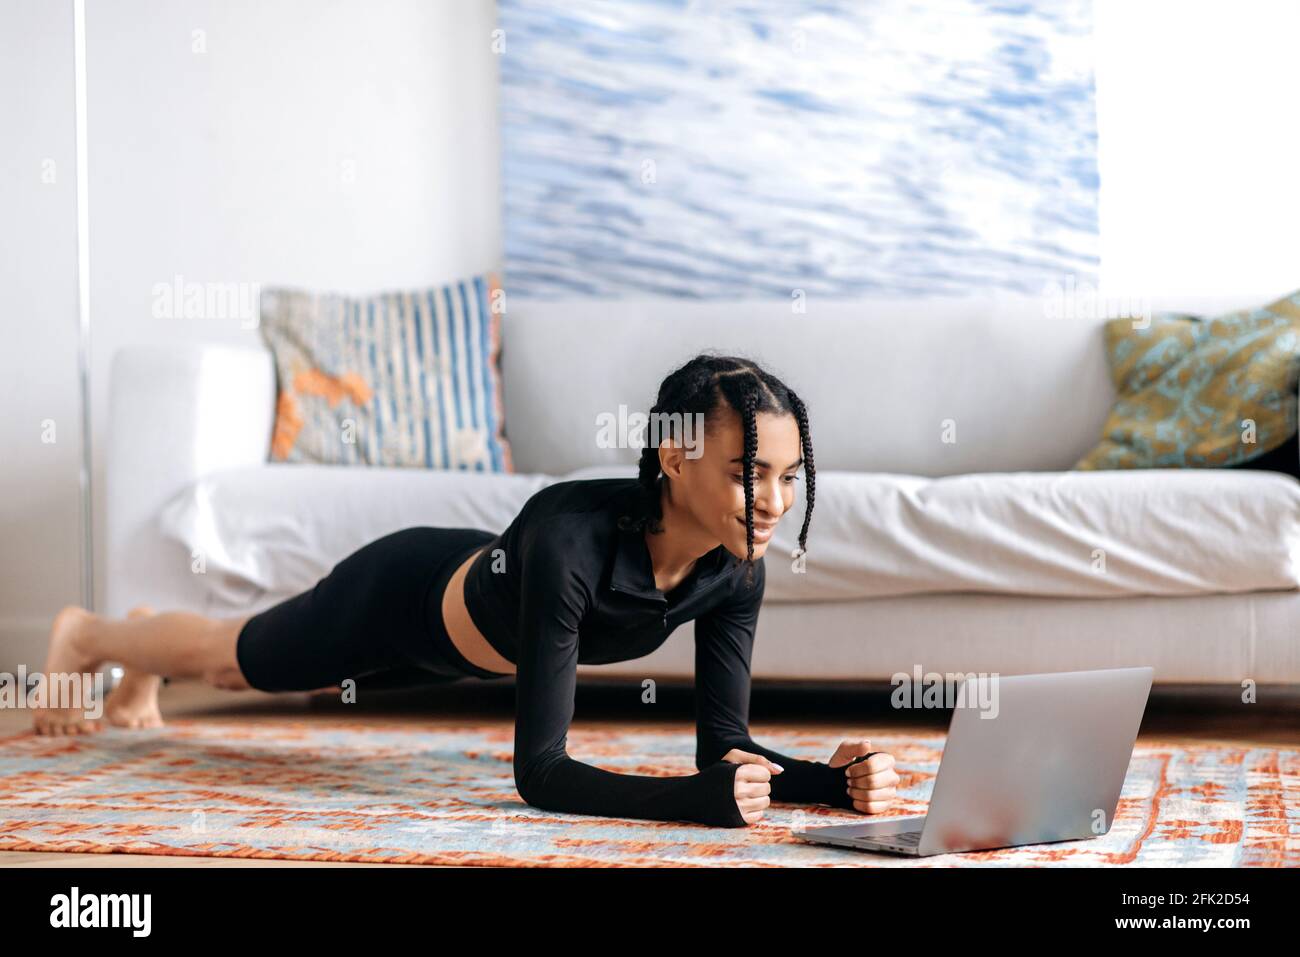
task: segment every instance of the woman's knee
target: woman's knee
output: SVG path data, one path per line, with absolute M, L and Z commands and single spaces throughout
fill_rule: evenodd
M 251 686 L 243 675 L 242 671 L 237 667 L 232 669 L 227 668 L 206 672 L 203 677 L 206 683 L 218 689 L 235 691 L 250 690 Z
M 207 663 L 202 674 L 203 681 L 214 687 L 224 690 L 246 690 L 252 687 L 243 674 L 238 655 L 238 642 L 244 626 L 251 616 L 245 616 L 240 618 L 224 619 L 214 628 L 210 640 L 212 644 L 212 653 L 206 657 Z

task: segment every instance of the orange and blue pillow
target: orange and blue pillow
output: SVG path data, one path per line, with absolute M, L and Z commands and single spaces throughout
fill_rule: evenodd
M 262 289 L 260 323 L 263 338 L 273 353 L 277 377 L 277 406 L 270 453 L 271 461 L 502 472 L 514 471 L 505 432 L 500 370 L 499 282 L 492 273 L 436 287 L 358 297 L 285 288 Z

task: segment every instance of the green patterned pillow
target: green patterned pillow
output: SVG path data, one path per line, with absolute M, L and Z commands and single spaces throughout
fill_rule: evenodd
M 1297 432 L 1297 386 L 1300 379 L 1300 295 L 1299 291 L 1262 308 L 1205 318 L 1173 313 L 1153 315 L 1145 328 L 1135 327 L 1134 319 L 1115 319 L 1104 324 L 1107 354 L 1118 397 L 1103 429 L 1101 442 L 1074 465 L 1077 470 L 1100 469 L 1233 466 L 1261 455 L 1287 442 Z

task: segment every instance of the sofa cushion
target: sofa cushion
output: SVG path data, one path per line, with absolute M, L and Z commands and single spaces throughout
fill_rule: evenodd
M 777 602 L 849 600 L 927 592 L 977 592 L 1076 597 L 1201 594 L 1300 588 L 1300 482 L 1278 473 L 1216 470 L 1139 470 L 1135 471 L 982 473 L 936 478 L 880 473 L 818 472 L 815 509 L 802 572 L 791 557 L 802 518 L 802 503 L 781 522 L 766 555 L 766 600 Z M 627 467 L 590 467 L 561 477 L 273 464 L 210 474 L 170 501 L 159 517 L 165 535 L 203 558 L 213 604 L 233 612 L 263 606 L 313 585 L 343 557 L 375 538 L 407 526 L 425 524 L 502 531 L 533 492 L 556 480 L 635 474 Z
M 212 472 L 170 499 L 158 514 L 162 535 L 185 546 L 194 566 L 207 577 L 211 613 L 262 607 L 313 585 L 340 560 L 371 540 L 416 524 L 503 531 L 532 493 L 560 479 L 627 475 L 627 469 L 602 467 L 580 470 L 564 477 L 510 473 L 480 473 L 402 468 L 349 468 L 321 465 L 274 463 Z
M 979 473 L 938 478 L 860 473 L 818 473 L 805 573 L 778 566 L 777 554 L 791 555 L 797 542 L 798 521 L 782 521 L 767 552 L 767 598 L 780 601 L 857 599 L 925 592 L 982 592 L 1071 597 L 1199 594 L 1300 588 L 1300 481 L 1271 471 L 1163 470 Z
M 595 446 L 592 437 L 602 414 L 649 410 L 663 377 L 703 350 L 754 358 L 794 389 L 807 404 L 818 465 L 824 469 L 934 476 L 977 472 L 1069 469 L 1096 443 L 1115 398 L 1101 331 L 1114 301 L 1102 302 L 1071 285 L 1068 295 L 991 292 L 968 297 L 869 298 L 835 301 L 810 296 L 805 313 L 792 314 L 790 294 L 750 302 L 672 298 L 547 301 L 512 296 L 502 322 L 502 376 L 512 455 L 518 471 L 558 474 L 591 464 L 636 464 L 637 448 Z M 1140 309 L 1214 315 L 1266 301 L 1267 296 L 1244 295 L 1212 298 L 1160 298 L 1142 303 Z

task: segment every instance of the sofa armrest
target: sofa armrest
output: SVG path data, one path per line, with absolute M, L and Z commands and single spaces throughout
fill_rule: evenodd
M 192 606 L 204 591 L 195 583 L 188 556 L 161 539 L 156 520 L 164 502 L 204 475 L 225 469 L 267 462 L 274 417 L 276 388 L 272 356 L 266 347 L 201 344 L 126 346 L 115 352 L 110 370 L 105 492 L 106 514 L 106 614 L 119 617 L 135 604 L 146 602 L 165 609 Z

